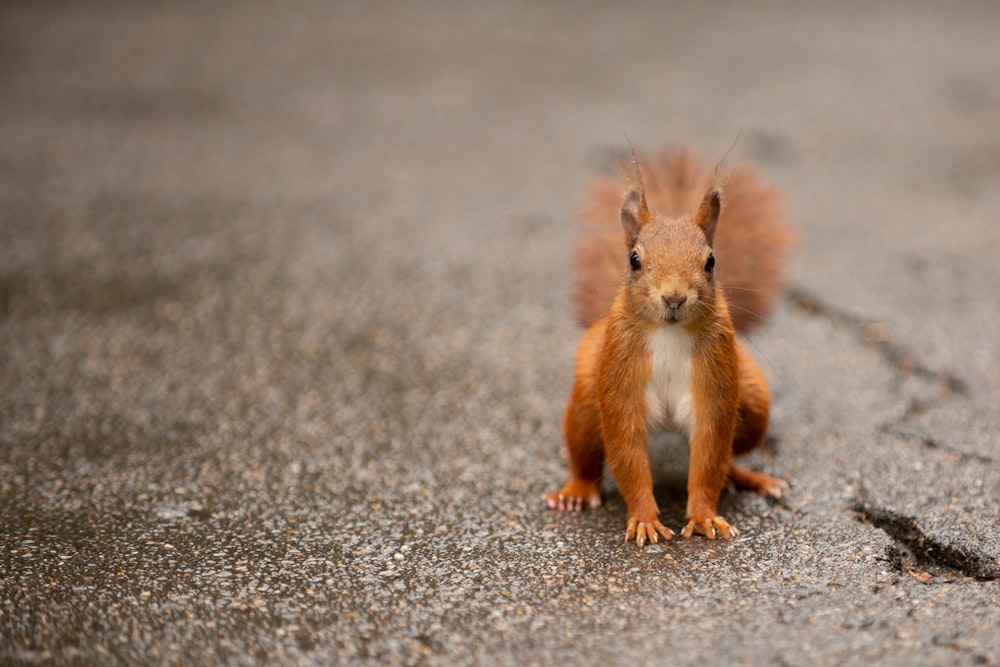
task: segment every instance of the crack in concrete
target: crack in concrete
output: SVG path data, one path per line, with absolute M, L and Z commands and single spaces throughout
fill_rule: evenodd
M 929 535 L 920 528 L 916 518 L 879 505 L 872 501 L 863 489 L 859 489 L 851 508 L 865 524 L 883 531 L 893 542 L 887 549 L 886 559 L 900 575 L 908 571 L 919 578 L 938 576 L 960 576 L 982 581 L 1000 580 L 1000 562 L 967 546 L 944 542 Z M 806 314 L 820 317 L 833 324 L 851 330 L 861 343 L 873 349 L 898 373 L 919 378 L 936 384 L 944 393 L 967 396 L 967 383 L 955 374 L 930 368 L 903 346 L 890 338 L 886 326 L 842 310 L 803 289 L 793 288 L 788 291 L 788 299 L 793 306 Z M 939 450 L 954 456 L 959 463 L 970 460 L 991 464 L 994 460 L 988 456 L 960 452 L 933 437 L 903 427 L 909 418 L 922 412 L 929 407 L 913 399 L 902 416 L 879 426 L 879 431 L 922 444 L 926 448 Z
M 940 386 L 946 392 L 961 395 L 967 395 L 967 383 L 955 374 L 934 370 L 919 361 L 914 354 L 898 343 L 890 339 L 885 324 L 870 322 L 859 316 L 843 311 L 801 288 L 790 288 L 787 293 L 787 297 L 791 304 L 803 312 L 823 318 L 835 324 L 852 330 L 863 344 L 876 350 L 883 359 L 902 374 L 915 376 L 932 382 Z
M 881 507 L 871 501 L 863 491 L 859 491 L 851 508 L 864 523 L 884 531 L 895 543 L 888 549 L 887 555 L 895 570 L 901 573 L 906 569 L 908 561 L 912 561 L 921 568 L 939 573 L 952 572 L 981 581 L 992 581 L 1000 578 L 1000 563 L 993 562 L 989 557 L 968 548 L 942 542 L 928 535 L 920 528 L 916 519 L 887 508 Z
M 970 462 L 985 464 L 993 464 L 996 459 L 987 455 L 960 451 L 941 441 L 931 436 L 903 428 L 896 421 L 880 425 L 879 432 L 905 440 L 917 442 L 925 448 L 939 451 L 952 458 L 955 463 L 962 464 Z
M 936 450 L 947 455 L 960 464 L 972 461 L 977 463 L 990 464 L 994 463 L 994 458 L 988 455 L 977 453 L 960 451 L 946 442 L 913 428 L 907 428 L 906 423 L 909 419 L 926 411 L 930 406 L 923 401 L 916 399 L 911 399 L 903 414 L 897 418 L 886 421 L 878 426 L 877 430 L 881 433 L 912 442 L 917 442 L 927 449 Z

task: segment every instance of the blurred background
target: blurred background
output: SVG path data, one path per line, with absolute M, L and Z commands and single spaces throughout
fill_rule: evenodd
M 727 517 L 761 535 L 747 563 L 684 542 L 673 554 L 701 565 L 670 574 L 682 587 L 708 591 L 713 567 L 750 572 L 738 599 L 706 592 L 722 609 L 759 608 L 763 627 L 780 622 L 773 587 L 793 577 L 814 608 L 782 618 L 790 634 L 727 626 L 762 661 L 816 662 L 817 656 L 899 656 L 916 645 L 932 658 L 951 658 L 932 621 L 983 607 L 997 589 L 959 589 L 907 616 L 866 590 L 885 575 L 885 536 L 843 512 L 865 498 L 921 524 L 935 540 L 974 555 L 995 579 L 997 389 L 1000 219 L 1000 6 L 990 2 L 702 3 L 692 2 L 4 2 L 0 6 L 0 550 L 3 657 L 18 660 L 238 662 L 245 659 L 410 661 L 414 657 L 544 665 L 550 656 L 623 656 L 640 645 L 615 608 L 592 609 L 621 568 L 620 499 L 583 521 L 552 517 L 536 499 L 562 480 L 559 427 L 576 341 L 569 270 L 575 220 L 591 176 L 609 170 L 630 139 L 641 151 L 686 144 L 710 158 L 753 161 L 786 194 L 800 243 L 789 278 L 795 295 L 753 340 L 775 389 L 777 450 L 759 455 L 753 466 L 794 478 L 795 514 L 742 495 L 728 496 Z M 629 564 L 654 600 L 646 620 L 683 630 L 653 642 L 666 651 L 716 640 L 713 612 L 663 582 L 663 554 Z M 659 491 L 670 524 L 683 519 L 683 482 L 675 478 Z M 986 625 L 957 655 L 996 657 Z M 872 635 L 854 632 L 849 617 L 884 612 Z M 835 594 L 818 571 L 848 585 Z M 816 613 L 843 620 L 815 627 Z M 616 595 L 640 594 L 619 580 Z M 721 657 L 745 658 L 735 643 Z

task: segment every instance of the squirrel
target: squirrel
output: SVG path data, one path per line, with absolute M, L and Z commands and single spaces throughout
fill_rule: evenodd
M 771 398 L 765 377 L 736 336 L 766 318 L 783 286 L 785 259 L 794 241 L 779 192 L 744 164 L 736 167 L 720 186 L 716 173 L 695 154 L 683 149 L 665 152 L 656 160 L 637 157 L 633 148 L 631 184 L 622 203 L 620 182 L 608 176 L 596 181 L 584 219 L 598 225 L 582 238 L 577 254 L 577 318 L 586 329 L 576 354 L 575 379 L 563 420 L 570 480 L 559 490 L 542 496 L 551 509 L 576 511 L 599 506 L 605 459 L 628 506 L 626 541 L 634 540 L 639 548 L 674 535 L 660 520 L 652 486 L 646 436 L 667 430 L 680 431 L 689 439 L 690 456 L 686 520 L 682 535 L 730 538 L 738 531 L 717 513 L 718 498 L 727 482 L 776 499 L 788 485 L 782 480 L 734 465 L 733 456 L 748 452 L 762 443 L 768 425 Z M 625 253 L 620 252 L 620 233 L 616 217 L 624 231 Z

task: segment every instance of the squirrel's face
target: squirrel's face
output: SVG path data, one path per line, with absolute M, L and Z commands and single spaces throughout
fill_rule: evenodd
M 653 322 L 678 323 L 692 322 L 709 314 L 715 305 L 715 261 L 712 249 L 712 242 L 721 207 L 721 194 L 712 187 L 695 213 L 676 219 L 654 219 L 648 209 L 641 189 L 634 189 L 627 196 L 622 209 L 622 222 L 629 251 L 629 272 L 627 282 L 627 294 L 632 306 L 632 311 Z
M 658 322 L 675 323 L 690 322 L 708 314 L 715 301 L 714 254 L 702 230 L 688 218 L 670 221 L 655 221 L 645 226 L 632 248 L 629 256 L 628 295 L 634 306 L 633 312 L 641 313 L 645 319 Z

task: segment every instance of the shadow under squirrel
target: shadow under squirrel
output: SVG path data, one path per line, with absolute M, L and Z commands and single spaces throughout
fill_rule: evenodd
M 620 180 L 608 176 L 596 181 L 584 220 L 594 224 L 581 239 L 576 257 L 578 319 L 587 329 L 577 351 L 574 384 L 563 419 L 570 480 L 559 490 L 542 496 L 552 510 L 578 510 L 599 506 L 604 461 L 608 463 L 628 507 L 626 541 L 634 539 L 639 546 L 674 536 L 661 522 L 653 492 L 646 436 L 663 431 L 679 431 L 688 437 L 690 450 L 685 538 L 697 533 L 710 539 L 729 538 L 738 532 L 715 509 L 726 482 L 777 498 L 786 485 L 781 480 L 736 466 L 731 457 L 750 451 L 762 442 L 769 422 L 770 395 L 764 375 L 734 335 L 765 319 L 782 287 L 785 260 L 793 241 L 780 194 L 747 166 L 738 166 L 719 184 L 716 171 L 688 150 L 673 150 L 654 160 L 633 156 L 632 183 L 622 203 Z

